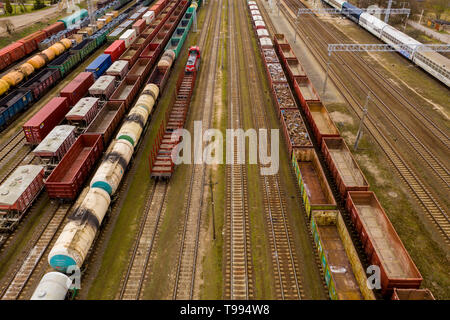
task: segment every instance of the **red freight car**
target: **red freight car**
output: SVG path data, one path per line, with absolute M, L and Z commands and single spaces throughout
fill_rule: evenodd
M 369 184 L 343 139 L 339 137 L 322 138 L 322 145 L 321 149 L 327 163 L 335 180 L 341 196 L 345 199 L 348 191 L 367 191 L 369 188 Z
M 0 51 L 0 60 L 1 60 L 8 66 L 14 62 L 22 58 L 27 54 L 23 43 L 16 42 L 12 44 L 11 44 L 4 48 Z
M 23 165 L 25 166 L 20 166 L 0 185 L 0 215 L 2 218 L 10 212 L 20 213 L 27 209 L 30 204 L 43 187 L 43 182 L 44 168 L 40 165 Z
M 109 54 L 111 57 L 112 62 L 115 62 L 123 53 L 126 49 L 124 40 L 115 40 L 104 52 L 105 54 Z
M 47 38 L 65 29 L 65 26 L 63 22 L 58 21 L 58 22 L 55 23 L 47 27 L 42 30 L 46 34 Z
M 294 81 L 293 84 L 296 95 L 300 102 L 303 109 L 306 113 L 307 103 L 312 101 L 316 102 L 320 102 L 320 98 L 311 82 L 310 81 L 307 77 L 294 77 Z
M 40 158 L 41 162 L 48 166 L 59 162 L 70 147 L 75 141 L 75 133 L 76 127 L 68 125 L 61 125 L 55 127 L 46 137 L 33 151 L 36 156 Z
M 103 144 L 106 146 L 109 142 L 122 118 L 125 112 L 125 105 L 123 102 L 115 101 L 108 101 L 98 113 L 97 115 L 86 130 L 85 133 L 96 134 L 101 134 L 103 138 Z
M 150 59 L 144 58 L 139 58 L 134 65 L 130 70 L 128 73 L 128 75 L 136 76 L 139 77 L 139 86 L 141 86 L 144 81 L 147 77 L 152 67 Z
M 96 162 L 101 156 L 103 149 L 102 137 L 98 134 L 81 134 L 62 159 L 58 165 L 49 176 L 45 184 L 49 197 L 64 200 L 74 200 L 83 186 L 87 178 L 94 166 Z
M 113 101 L 124 102 L 125 108 L 127 111 L 139 90 L 139 77 L 133 76 L 129 76 L 127 75 L 123 81 L 119 85 L 111 96 L 109 101 Z
M 82 72 L 76 77 L 67 85 L 60 91 L 60 97 L 67 97 L 70 106 L 74 106 L 88 91 L 89 87 L 94 83 L 94 78 L 93 73 L 89 72 Z
M 135 29 L 137 35 L 140 35 L 142 31 L 144 31 L 146 24 L 145 20 L 141 19 L 138 19 L 132 26 L 132 28 Z
M 128 67 L 131 68 L 139 57 L 142 51 L 143 47 L 137 44 L 133 44 L 135 43 L 131 44 L 129 48 L 121 55 L 119 59 L 122 60 L 128 61 L 129 63 Z
M 57 69 L 50 68 L 46 68 L 41 71 L 28 80 L 20 87 L 31 90 L 34 98 L 36 101 L 54 85 L 56 84 L 61 77 L 61 72 Z
M 28 54 L 38 49 L 38 45 L 39 43 L 47 38 L 47 35 L 42 31 L 37 31 L 17 41 L 20 43 L 23 43 L 25 48 L 26 54 Z
M 302 148 L 312 148 L 313 146 L 307 130 L 306 126 L 301 117 L 300 111 L 297 109 L 282 109 L 280 119 L 281 124 L 280 126 L 283 132 L 288 149 L 289 157 L 292 157 L 292 153 L 293 149 Z
M 302 77 L 305 78 L 307 77 L 306 73 L 303 68 L 298 59 L 290 59 L 286 61 L 285 67 L 287 70 L 288 75 L 291 82 L 294 83 L 294 79 L 298 77 Z
M 86 128 L 89 123 L 94 119 L 97 113 L 99 105 L 99 99 L 92 97 L 86 97 L 79 100 L 71 110 L 67 113 L 65 117 L 71 125 L 72 124 L 80 129 Z
M 334 123 L 331 118 L 325 106 L 320 102 L 314 102 L 310 101 L 312 102 L 307 102 L 306 115 L 307 119 L 313 130 L 317 143 L 321 146 L 323 137 L 339 137 L 340 134 Z
M 435 299 L 432 293 L 429 289 L 402 289 L 394 288 L 391 300 L 435 300 Z
M 65 115 L 69 110 L 69 106 L 68 99 L 64 97 L 54 97 L 41 109 L 30 119 L 23 125 L 23 129 L 25 134 L 26 139 L 30 144 L 35 145 L 39 144 L 53 128 L 57 125 L 63 120 Z
M 282 109 L 291 109 L 298 110 L 297 105 L 292 95 L 291 89 L 287 83 L 276 83 L 272 86 L 274 98 L 276 106 L 278 117 L 280 117 L 280 113 Z
M 415 289 L 419 288 L 422 281 L 421 275 L 408 253 L 377 198 L 373 192 L 359 192 L 349 191 L 346 206 L 351 216 L 351 218 L 358 232 L 365 251 L 371 264 L 379 266 L 381 275 L 381 288 L 383 294 L 392 293 L 393 288 L 400 288 Z

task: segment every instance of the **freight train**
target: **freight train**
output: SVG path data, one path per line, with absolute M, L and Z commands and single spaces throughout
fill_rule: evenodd
M 49 255 L 48 260 L 51 267 L 58 271 L 65 272 L 69 266 L 75 265 L 81 267 L 92 244 L 99 227 L 111 203 L 143 134 L 147 128 L 150 117 L 160 93 L 163 89 L 176 56 L 172 49 L 167 49 L 151 74 L 147 83 L 137 101 L 130 110 L 106 152 L 89 185 L 89 190 L 80 205 L 75 210 L 56 242 Z M 184 0 L 160 0 L 156 5 L 160 7 L 159 14 L 155 14 L 156 20 L 146 29 L 159 30 L 155 33 L 142 33 L 138 36 L 145 34 L 151 39 L 141 45 L 148 50 L 136 49 L 141 55 L 134 63 L 133 60 L 125 61 L 131 67 L 120 83 L 126 83 L 127 79 L 132 79 L 136 83 L 142 83 L 148 74 L 137 77 L 131 73 L 150 69 L 155 64 L 157 58 L 171 38 L 174 30 L 191 2 Z M 32 299 L 43 300 L 48 299 L 64 299 L 70 287 L 71 281 L 65 274 L 58 272 L 49 272 L 44 276 L 33 294 Z M 128 109 L 135 97 L 129 97 L 125 94 L 129 89 L 122 89 L 120 84 L 108 101 L 104 108 L 121 98 L 121 105 L 127 104 Z M 111 123 L 108 119 L 104 119 L 100 111 L 84 133 L 89 132 L 90 127 L 95 131 L 102 127 L 103 133 L 110 136 L 115 129 L 105 129 L 105 123 Z M 106 72 L 116 73 L 119 78 L 122 71 L 110 68 Z M 65 172 L 70 171 L 71 162 L 63 165 Z M 194 1 L 189 7 L 197 11 L 198 4 Z M 70 152 L 70 149 L 60 162 L 61 164 Z M 57 166 L 48 179 L 58 170 Z M 121 58 L 114 63 L 124 62 Z M 149 46 L 153 48 L 150 53 Z
M 423 44 L 384 22 L 376 17 L 345 1 L 341 0 L 323 0 L 323 1 L 341 12 L 345 16 L 359 25 L 387 44 L 391 44 L 394 48 L 398 45 L 404 45 L 408 48 L 405 50 L 398 50 L 398 52 L 408 59 L 412 61 L 417 65 L 448 86 L 450 86 L 450 60 L 444 56 L 434 51 L 425 51 L 418 46 Z
M 25 110 L 38 100 L 53 86 L 60 80 L 66 76 L 68 72 L 86 58 L 106 41 L 106 37 L 115 27 L 126 19 L 130 13 L 130 9 L 134 10 L 141 5 L 135 4 L 121 14 L 114 12 L 108 19 L 109 22 L 105 24 L 101 23 L 95 27 L 78 30 L 76 34 L 72 34 L 73 39 L 64 38 L 54 43 L 50 47 L 35 55 L 19 67 L 4 76 L 0 81 L 0 95 L 7 93 L 0 101 L 0 128 L 4 128 L 17 114 Z M 33 76 L 32 74 L 38 72 Z
M 404 290 L 409 292 L 400 297 L 424 296 L 410 293 L 419 289 L 422 279 L 420 273 L 405 248 L 374 193 L 369 190 L 369 185 L 364 175 L 333 122 L 315 89 L 284 35 L 276 34 L 273 39 L 268 38 L 264 21 L 255 1 L 248 1 L 249 12 L 271 89 L 274 104 L 298 184 L 303 204 L 309 220 L 313 237 L 316 244 L 331 299 L 374 299 L 374 295 L 367 285 L 367 277 L 348 232 L 338 203 L 342 204 L 349 213 L 358 233 L 370 263 L 380 268 L 381 291 L 382 295 L 391 295 L 394 290 Z M 327 169 L 331 174 L 336 186 L 329 184 L 326 174 Z M 336 196 L 342 200 L 337 201 Z

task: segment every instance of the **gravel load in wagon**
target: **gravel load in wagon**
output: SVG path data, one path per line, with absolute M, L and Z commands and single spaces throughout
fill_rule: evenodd
M 301 192 L 303 201 L 307 215 L 310 216 L 312 210 L 330 210 L 337 209 L 337 205 L 317 155 L 313 148 L 303 148 L 301 149 L 294 149 L 292 156 L 292 162 L 297 179 Z
M 332 120 L 325 106 L 320 102 L 310 101 L 312 102 L 307 102 L 307 107 L 305 111 L 306 112 L 306 116 L 312 128 L 317 141 L 321 146 L 323 137 L 339 137 L 340 135 L 339 131 Z
M 45 138 L 33 151 L 36 156 L 40 158 L 41 162 L 46 165 L 55 164 L 59 162 L 71 146 L 75 141 L 75 135 L 76 127 L 69 125 L 61 125 L 55 127 Z
M 297 106 L 292 95 L 289 85 L 286 83 L 275 83 L 273 86 L 274 91 L 277 101 L 279 109 L 297 109 Z
M 263 49 L 263 53 L 265 58 L 266 63 L 279 63 L 279 60 L 274 49 Z
M 108 144 L 114 132 L 121 120 L 125 112 L 125 107 L 123 102 L 108 101 L 102 108 L 86 130 L 85 133 L 96 134 L 102 134 L 104 146 Z
M 272 82 L 287 82 L 286 78 L 283 71 L 282 67 L 280 63 L 267 63 L 267 67 L 269 71 L 270 77 L 271 75 Z
M 84 128 L 94 119 L 97 113 L 99 106 L 99 99 L 94 97 L 87 97 L 80 99 L 77 103 L 65 116 L 68 122 L 78 127 L 79 129 Z
M 131 68 L 139 57 L 142 51 L 142 47 L 136 44 L 132 44 L 120 57 L 119 59 L 121 60 L 125 60 L 129 62 L 129 68 Z
M 338 188 L 342 197 L 346 198 L 348 191 L 366 191 L 369 189 L 369 185 L 353 156 L 342 138 L 336 137 L 325 138 L 322 139 L 322 152 L 331 171 L 336 182 Z
M 350 235 L 347 230 L 343 219 L 339 211 L 335 210 L 316 210 L 312 212 L 311 223 L 311 229 L 316 246 L 318 250 L 320 260 L 325 273 L 324 277 L 328 288 L 329 295 L 332 300 L 360 300 L 364 299 L 371 300 L 375 300 L 372 290 L 368 289 L 367 284 L 367 279 L 365 273 L 352 242 Z
M 103 149 L 102 137 L 98 134 L 81 134 L 50 175 L 45 183 L 48 194 L 50 198 L 55 198 L 63 200 L 75 200 L 79 192 L 82 188 L 87 178 L 94 166 L 98 158 L 101 156 Z
M 5 219 L 11 212 L 20 213 L 24 212 L 39 193 L 43 187 L 44 169 L 43 165 L 26 165 L 20 166 L 0 185 L 0 220 Z
M 292 149 L 295 148 L 311 147 L 313 146 L 307 130 L 306 126 L 301 117 L 299 110 L 285 109 L 281 111 L 282 127 L 288 144 L 289 150 L 289 154 L 291 157 Z
M 370 264 L 379 266 L 381 273 L 381 287 L 383 294 L 391 294 L 394 288 L 410 288 L 415 289 L 419 288 L 422 281 L 422 276 L 415 265 L 404 246 L 381 205 L 373 192 L 359 192 L 349 191 L 346 206 L 356 227 L 364 247 L 365 252 L 369 258 Z
M 128 73 L 129 67 L 129 62 L 125 60 L 116 60 L 110 67 L 106 72 L 105 74 L 114 76 L 118 78 L 118 80 L 122 80 L 126 75 Z
M 274 42 L 277 44 L 275 45 L 288 44 L 287 40 L 284 34 L 275 34 L 274 37 Z
M 114 76 L 110 75 L 104 75 L 100 77 L 99 77 L 95 82 L 88 90 L 90 95 L 96 97 L 100 98 L 102 100 L 108 100 L 110 96 L 111 96 L 115 89 L 115 82 L 116 80 Z

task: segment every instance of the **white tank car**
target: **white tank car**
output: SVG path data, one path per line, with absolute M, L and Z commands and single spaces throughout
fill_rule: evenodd
M 32 296 L 30 300 L 64 300 L 71 285 L 72 281 L 68 276 L 62 273 L 58 272 L 50 272 L 45 274 L 39 283 Z
M 368 13 L 365 12 L 360 15 L 359 23 L 363 28 L 367 30 L 371 33 L 378 38 L 380 38 L 381 33 L 383 29 L 387 24 L 381 20 L 372 15 Z
M 69 222 L 66 225 L 49 254 L 48 260 L 50 265 L 55 269 L 59 271 L 65 272 L 69 266 L 78 265 L 76 266 L 81 267 L 93 241 L 96 233 L 107 211 L 111 201 L 110 196 L 107 192 L 102 189 L 96 188 L 91 188 L 83 201 L 80 205 L 69 218 Z
M 128 141 L 133 144 L 133 147 L 135 147 L 140 138 L 144 127 L 147 122 L 157 98 L 159 93 L 159 89 L 156 85 L 152 84 L 148 84 L 145 88 L 134 107 L 130 111 L 118 133 L 116 137 L 117 140 L 124 139 Z
M 116 191 L 124 174 L 130 160 L 134 151 L 134 146 L 127 140 L 122 139 L 113 141 L 111 146 L 106 154 L 105 158 L 100 165 L 93 178 L 90 183 L 91 188 L 100 188 L 106 191 L 109 195 L 113 195 Z

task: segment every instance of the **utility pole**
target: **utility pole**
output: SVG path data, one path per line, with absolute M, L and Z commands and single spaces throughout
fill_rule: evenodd
M 420 24 L 423 16 L 424 10 L 423 8 L 422 10 L 418 24 L 419 23 Z
M 389 12 L 391 8 L 392 2 L 392 0 L 389 0 L 386 15 L 385 13 L 385 18 L 384 22 L 387 23 L 388 23 L 389 17 Z
M 363 109 L 363 114 L 361 119 L 360 124 L 356 138 L 354 146 L 354 150 L 356 151 L 358 147 L 359 142 L 363 135 L 363 129 L 365 117 L 367 116 L 368 112 L 368 105 L 370 98 L 370 92 L 369 90 L 366 100 L 365 105 Z

